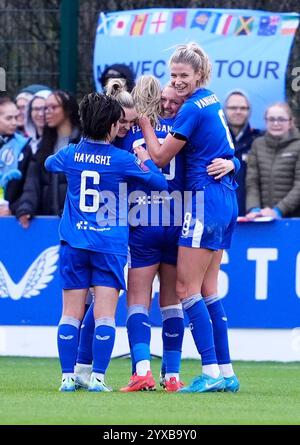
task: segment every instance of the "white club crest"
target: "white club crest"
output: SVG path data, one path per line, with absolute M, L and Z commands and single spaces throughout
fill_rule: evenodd
M 110 339 L 110 335 L 103 336 L 97 335 L 96 334 L 96 339 L 104 341 Z
M 39 295 L 41 290 L 47 287 L 48 283 L 53 280 L 53 274 L 57 268 L 59 245 L 55 245 L 46 249 L 38 256 L 18 283 L 15 283 L 11 278 L 2 262 L 0 260 L 0 297 L 5 298 L 9 297 L 14 300 L 18 300 L 22 298 L 30 298 Z

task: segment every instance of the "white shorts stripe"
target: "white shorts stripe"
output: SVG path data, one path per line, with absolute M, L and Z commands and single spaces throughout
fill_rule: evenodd
M 202 236 L 204 228 L 204 227 L 201 221 L 197 218 L 196 221 L 193 233 L 192 242 L 192 247 L 194 247 L 199 248 L 200 246 Z
M 128 268 L 131 268 L 131 255 L 130 248 L 128 245 L 127 260 Z

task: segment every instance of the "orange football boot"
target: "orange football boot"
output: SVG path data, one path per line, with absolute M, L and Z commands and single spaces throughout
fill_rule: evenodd
M 155 381 L 152 375 L 152 371 L 148 371 L 146 375 L 147 376 L 139 376 L 135 374 L 133 374 L 130 378 L 128 385 L 120 389 L 121 392 L 128 392 L 147 391 L 151 391 L 156 390 Z
M 165 391 L 170 392 L 175 392 L 182 388 L 184 386 L 183 382 L 177 380 L 176 377 L 171 377 L 170 380 L 166 381 L 165 379 L 164 383 L 163 388 L 164 386 Z

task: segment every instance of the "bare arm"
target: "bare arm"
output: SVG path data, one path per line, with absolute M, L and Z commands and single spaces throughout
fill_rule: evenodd
M 170 161 L 182 148 L 185 145 L 186 141 L 177 139 L 170 134 L 169 133 L 161 146 L 157 138 L 149 120 L 147 117 L 140 117 L 139 120 L 139 124 L 142 130 L 148 151 L 152 159 L 157 166 L 162 167 L 166 166 Z

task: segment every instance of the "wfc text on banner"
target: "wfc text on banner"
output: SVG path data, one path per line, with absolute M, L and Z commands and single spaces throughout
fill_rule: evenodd
M 230 251 L 224 252 L 219 279 L 219 293 L 223 297 L 230 328 L 273 328 L 278 329 L 299 327 L 300 299 L 300 219 L 295 218 L 274 221 L 266 223 L 260 222 L 242 223 L 238 224 Z M 39 217 L 34 219 L 28 229 L 24 230 L 14 217 L 2 217 L 0 221 L 0 325 L 33 326 L 54 326 L 58 324 L 61 313 L 61 291 L 58 272 L 59 260 L 58 217 Z M 156 278 L 153 288 L 153 299 L 150 316 L 151 326 L 161 326 L 161 318 L 158 302 L 159 282 Z M 121 293 L 118 306 L 116 320 L 117 326 L 126 326 L 126 293 Z
M 251 10 L 223 9 L 144 9 L 127 11 L 100 13 L 97 27 L 94 54 L 94 75 L 97 91 L 101 90 L 99 79 L 107 66 L 117 63 L 122 63 L 131 67 L 136 77 L 145 74 L 152 74 L 160 80 L 162 86 L 169 81 L 168 60 L 177 44 L 195 41 L 208 53 L 213 64 L 213 72 L 210 87 L 223 102 L 229 92 L 235 89 L 242 89 L 249 96 L 253 111 L 250 123 L 256 128 L 264 128 L 264 109 L 272 103 L 285 100 L 285 75 L 290 50 L 299 21 L 299 15 L 294 13 L 280 13 Z

